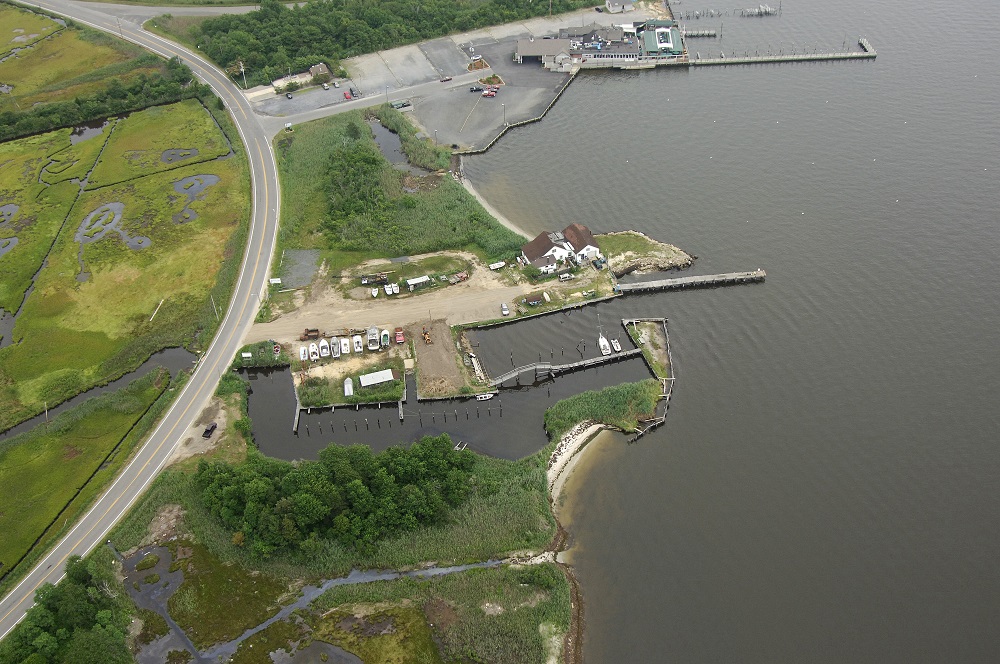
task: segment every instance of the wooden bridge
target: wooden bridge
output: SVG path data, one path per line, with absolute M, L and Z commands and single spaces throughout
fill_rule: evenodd
M 618 290 L 623 293 L 636 293 L 691 288 L 719 286 L 759 282 L 766 280 L 766 272 L 762 269 L 752 271 L 698 276 L 692 276 L 668 279 L 646 281 L 617 285 Z
M 496 387 L 507 381 L 518 377 L 522 374 L 530 372 L 534 374 L 534 380 L 552 378 L 561 374 L 583 369 L 625 359 L 642 354 L 641 349 L 635 348 L 605 356 L 585 359 L 570 363 L 554 365 L 548 362 L 537 362 L 515 368 L 491 380 L 489 385 Z

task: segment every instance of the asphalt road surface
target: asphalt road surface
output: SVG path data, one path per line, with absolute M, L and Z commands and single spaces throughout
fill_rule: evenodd
M 31 4 L 71 18 L 79 22 L 120 36 L 164 57 L 179 56 L 201 80 L 209 84 L 227 105 L 244 141 L 250 164 L 253 206 L 249 237 L 233 298 L 215 338 L 200 360 L 193 375 L 159 425 L 115 481 L 73 528 L 0 603 L 0 638 L 5 637 L 33 604 L 35 590 L 45 582 L 56 583 L 64 574 L 65 561 L 73 554 L 84 555 L 104 541 L 111 528 L 127 511 L 157 475 L 186 431 L 213 393 L 219 378 L 231 362 L 256 314 L 260 296 L 264 292 L 276 239 L 280 194 L 275 162 L 267 134 L 238 88 L 205 59 L 155 35 L 142 31 L 138 25 L 103 12 L 102 6 L 61 0 L 32 0 Z

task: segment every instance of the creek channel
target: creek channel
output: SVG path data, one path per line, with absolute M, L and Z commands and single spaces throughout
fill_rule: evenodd
M 377 121 L 372 121 L 370 125 L 373 137 L 381 153 L 395 168 L 419 177 L 429 175 L 430 171 L 411 165 L 402 147 L 401 140 L 398 135 Z
M 399 579 L 404 577 L 419 578 L 441 576 L 474 569 L 496 567 L 503 564 L 504 560 L 489 560 L 484 562 L 446 567 L 434 567 L 411 571 L 364 571 L 352 570 L 347 576 L 323 581 L 318 586 L 305 586 L 297 600 L 284 606 L 270 618 L 230 641 L 215 645 L 203 652 L 198 651 L 188 637 L 170 616 L 167 609 L 168 600 L 183 582 L 183 570 L 171 570 L 172 556 L 168 547 L 152 546 L 138 550 L 126 559 L 120 557 L 125 575 L 124 584 L 137 606 L 155 612 L 166 620 L 169 630 L 168 634 L 145 646 L 136 659 L 141 664 L 153 664 L 165 661 L 169 650 L 185 650 L 191 654 L 195 663 L 227 661 L 233 656 L 241 643 L 275 623 L 290 618 L 295 611 L 308 609 L 310 604 L 328 590 L 333 587 Z M 331 644 L 323 644 L 298 652 L 304 657 L 297 657 L 293 654 L 279 654 L 284 662 L 316 661 L 308 656 L 317 650 L 325 653 L 335 662 L 354 664 L 362 661 L 349 653 Z M 136 566 L 148 554 L 155 554 L 159 559 L 154 567 L 136 571 Z M 153 576 L 157 579 L 154 583 L 146 583 L 145 579 Z

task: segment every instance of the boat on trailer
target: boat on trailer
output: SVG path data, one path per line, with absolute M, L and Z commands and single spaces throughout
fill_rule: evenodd
M 355 353 L 363 353 L 364 347 L 364 341 L 361 335 L 354 335 L 352 339 L 353 343 L 353 349 Z
M 333 337 L 330 341 L 330 349 L 332 357 L 335 359 L 339 358 L 341 354 L 341 344 L 337 337 Z
M 330 345 L 328 341 L 324 338 L 319 341 L 319 353 L 321 357 L 330 357 Z
M 378 351 L 380 347 L 379 336 L 379 331 L 377 327 L 373 326 L 367 330 L 367 346 L 369 351 Z
M 315 361 L 319 359 L 320 355 L 318 345 L 314 342 L 309 344 L 309 360 Z
M 371 293 L 373 298 L 377 298 L 379 291 L 378 287 L 374 287 L 371 289 Z
M 392 294 L 397 295 L 399 294 L 400 290 L 399 288 L 399 284 L 394 282 L 391 285 Z
M 306 346 L 300 346 L 299 354 L 301 362 L 302 361 L 306 361 L 308 358 L 308 350 Z
M 340 339 L 340 343 L 341 353 L 344 355 L 349 355 L 351 352 L 351 341 L 348 337 L 344 337 Z

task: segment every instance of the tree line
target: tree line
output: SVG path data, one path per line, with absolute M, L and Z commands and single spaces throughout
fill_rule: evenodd
M 134 661 L 126 645 L 126 634 L 132 617 L 126 605 L 131 601 L 108 579 L 98 579 L 92 571 L 93 566 L 73 555 L 67 562 L 65 579 L 55 586 L 46 584 L 37 590 L 35 598 L 36 603 L 27 613 L 21 624 L 0 645 L 0 664 L 126 664 Z
M 449 509 L 460 504 L 468 494 L 475 457 L 471 451 L 455 451 L 447 434 L 437 437 L 426 437 L 409 448 L 392 447 L 376 456 L 367 446 L 330 446 L 320 452 L 318 461 L 305 461 L 294 464 L 252 453 L 244 463 L 232 464 L 220 461 L 200 464 L 195 479 L 206 509 L 233 533 L 233 543 L 251 551 L 257 557 L 267 557 L 278 552 L 298 550 L 307 553 L 318 551 L 322 540 L 333 539 L 345 546 L 365 550 L 379 539 L 444 521 Z
M 289 7 L 277 0 L 262 0 L 259 10 L 242 15 L 230 14 L 210 18 L 191 29 L 190 36 L 201 50 L 222 66 L 229 68 L 242 61 L 250 85 L 267 84 L 292 70 L 303 71 L 320 61 L 332 66 L 340 59 L 439 37 L 451 33 L 520 20 L 545 14 L 551 5 L 541 0 L 385 0 L 375 3 L 358 0 L 315 0 Z M 577 0 L 552 0 L 551 11 L 557 14 L 590 4 Z
M 192 71 L 176 57 L 167 62 L 162 73 L 141 74 L 127 83 L 123 83 L 117 78 L 111 79 L 107 86 L 91 94 L 79 96 L 72 100 L 42 104 L 20 111 L 0 111 L 0 141 L 41 133 L 63 127 L 79 125 L 85 122 L 196 97 L 204 99 L 213 95 L 210 87 L 193 80 Z

